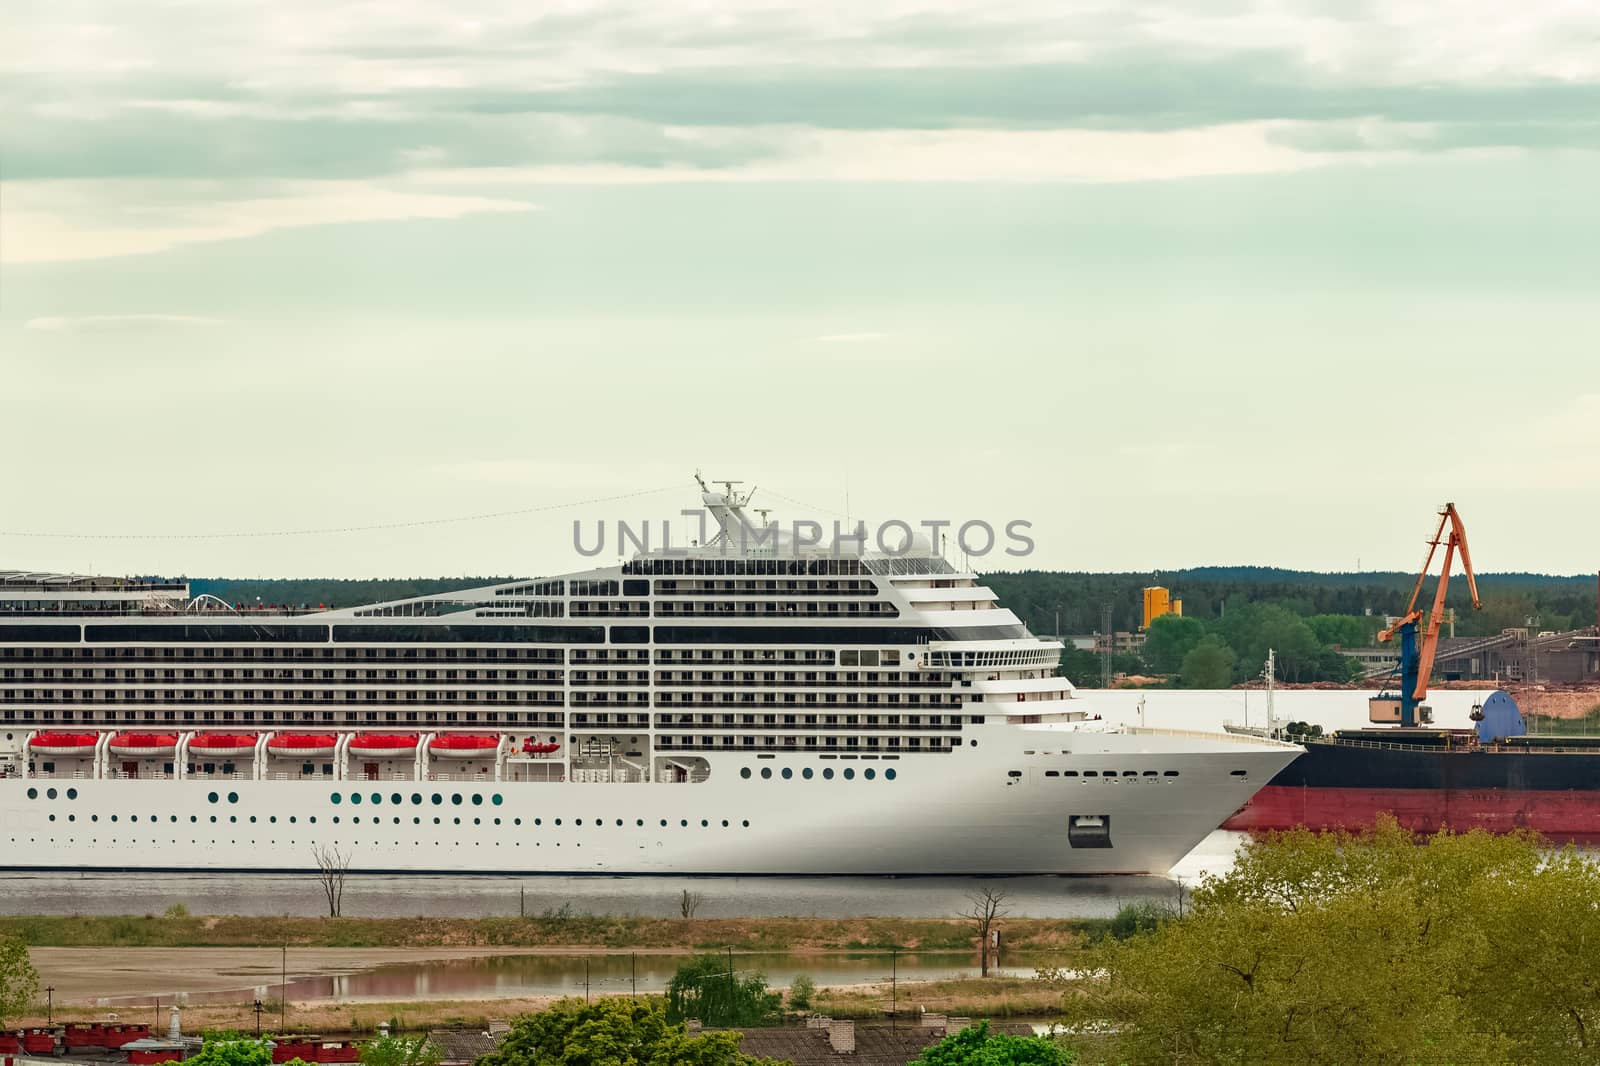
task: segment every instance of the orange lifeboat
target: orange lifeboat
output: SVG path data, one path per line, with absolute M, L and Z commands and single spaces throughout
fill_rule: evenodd
M 282 733 L 273 737 L 266 743 L 269 753 L 283 756 L 308 758 L 333 756 L 338 738 L 331 734 Z
M 192 755 L 222 757 L 240 757 L 253 752 L 257 742 L 257 734 L 198 733 L 190 740 L 187 751 Z
M 415 734 L 359 734 L 352 738 L 348 747 L 351 755 L 372 758 L 389 758 L 410 757 L 415 755 L 419 740 Z
M 531 737 L 524 741 L 521 751 L 525 754 L 536 755 L 546 755 L 551 754 L 559 750 L 560 744 L 556 742 L 539 742 Z
M 37 754 L 56 756 L 76 756 L 85 757 L 94 755 L 99 735 L 91 733 L 42 732 L 34 736 L 29 745 L 30 749 Z
M 129 733 L 116 734 L 110 741 L 109 750 L 114 755 L 125 757 L 156 757 L 169 756 L 175 753 L 178 738 L 176 734 L 156 733 Z
M 429 751 L 432 756 L 464 759 L 488 757 L 493 755 L 499 747 L 500 737 L 496 734 L 445 734 L 433 738 L 429 743 Z

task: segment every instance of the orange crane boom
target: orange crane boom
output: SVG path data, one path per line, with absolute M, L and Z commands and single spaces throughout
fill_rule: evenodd
M 1425 617 L 1416 607 L 1434 557 L 1440 547 L 1444 548 L 1442 567 L 1426 629 L 1417 651 L 1415 680 L 1409 686 L 1411 691 L 1402 695 L 1408 710 L 1426 698 L 1428 682 L 1436 656 L 1453 558 L 1459 552 L 1474 610 L 1481 609 L 1482 603 L 1478 591 L 1463 523 L 1453 503 L 1446 503 L 1439 511 L 1439 524 L 1428 542 L 1428 549 L 1405 613 L 1392 625 L 1376 635 L 1379 643 L 1387 643 L 1408 626 L 1415 627 Z M 1409 664 L 1402 662 L 1404 673 L 1410 674 Z

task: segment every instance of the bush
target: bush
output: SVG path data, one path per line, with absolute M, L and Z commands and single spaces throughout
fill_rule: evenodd
M 789 1005 L 792 1010 L 809 1010 L 815 990 L 815 983 L 808 975 L 800 974 L 793 979 L 789 991 Z
M 175 902 L 168 907 L 163 913 L 163 917 L 167 919 L 184 919 L 189 917 L 190 913 L 186 905 L 181 902 Z
M 1117 940 L 1126 940 L 1138 934 L 1156 930 L 1170 916 L 1165 908 L 1155 903 L 1146 901 L 1122 906 L 1111 921 L 1107 930 L 1109 936 Z

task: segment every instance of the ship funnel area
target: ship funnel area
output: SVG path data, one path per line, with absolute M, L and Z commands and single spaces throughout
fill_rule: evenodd
M 1474 707 L 1471 716 L 1481 744 L 1490 744 L 1506 738 L 1526 735 L 1527 730 L 1525 721 L 1515 700 L 1502 689 L 1492 692 L 1481 704 Z

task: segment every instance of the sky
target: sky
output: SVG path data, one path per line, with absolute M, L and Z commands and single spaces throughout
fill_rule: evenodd
M 1211 564 L 1413 570 L 1440 502 L 1458 503 L 1480 569 L 1576 573 L 1600 567 L 1600 6 L 1576 0 L 1332 0 L 1148 2 L 602 3 L 16 1 L 0 37 L 0 427 L 5 466 L 0 568 L 238 576 L 539 575 L 591 565 L 574 550 L 574 529 L 669 519 L 697 503 L 692 472 L 743 480 L 777 519 L 1031 522 L 1032 555 L 978 562 L 980 567 L 1143 571 Z

